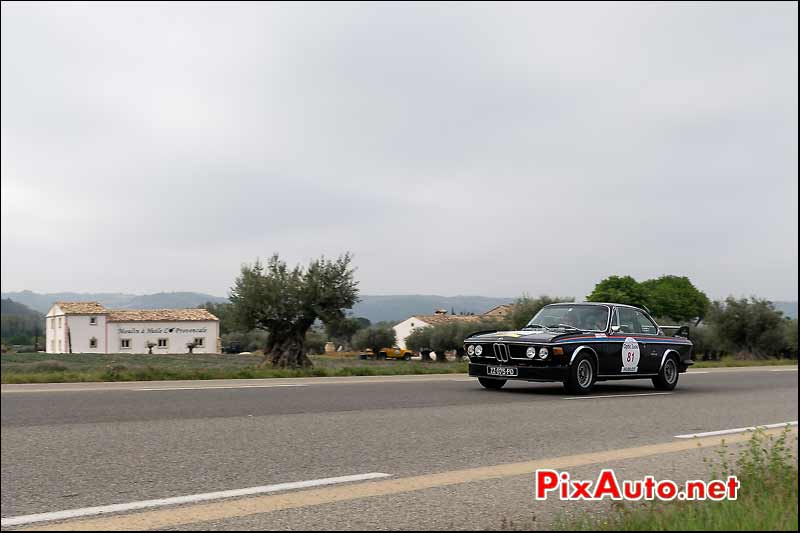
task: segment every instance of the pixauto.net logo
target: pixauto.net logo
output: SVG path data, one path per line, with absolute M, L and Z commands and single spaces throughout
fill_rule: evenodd
M 599 501 L 604 499 L 636 501 L 645 500 L 651 501 L 656 499 L 664 501 L 680 500 L 699 501 L 708 500 L 713 501 L 736 500 L 740 484 L 736 476 L 729 476 L 724 480 L 690 480 L 681 485 L 671 480 L 657 480 L 652 476 L 647 476 L 642 479 L 619 482 L 613 469 L 603 469 L 595 480 L 573 480 L 568 472 L 560 472 L 548 469 L 542 469 L 535 472 L 534 496 L 536 500 L 545 500 L 552 495 L 564 501 Z

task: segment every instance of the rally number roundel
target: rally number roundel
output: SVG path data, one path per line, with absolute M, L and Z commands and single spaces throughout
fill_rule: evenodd
M 640 358 L 640 348 L 638 342 L 633 337 L 627 337 L 624 342 L 622 348 L 622 372 L 638 372 L 638 365 Z

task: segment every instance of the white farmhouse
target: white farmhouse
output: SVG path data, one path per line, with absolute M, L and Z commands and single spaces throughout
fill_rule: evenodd
M 433 315 L 414 315 L 392 327 L 396 335 L 396 342 L 398 346 L 403 349 L 407 348 L 405 340 L 416 329 L 457 321 L 478 322 L 486 317 L 471 315 L 449 315 L 446 310 L 436 310 Z
M 152 354 L 178 354 L 189 353 L 188 343 L 194 344 L 193 353 L 217 353 L 219 340 L 219 319 L 205 309 L 118 310 L 110 310 L 95 302 L 56 302 L 46 315 L 46 353 L 121 353 L 144 354 L 152 350 Z

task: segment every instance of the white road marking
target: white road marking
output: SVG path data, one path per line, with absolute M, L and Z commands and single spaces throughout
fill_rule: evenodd
M 688 375 L 707 374 L 711 372 L 707 371 L 689 371 L 684 374 L 684 375 Z
M 631 397 L 644 396 L 667 395 L 673 394 L 669 392 L 657 392 L 655 393 L 647 393 L 629 394 L 607 395 L 590 396 L 568 397 L 562 399 L 569 400 L 578 400 L 595 399 L 610 398 Z
M 771 372 L 775 372 L 798 371 L 798 368 L 796 367 L 792 368 L 788 368 L 774 369 L 770 369 Z
M 137 391 L 165 391 L 188 390 L 203 390 L 226 389 L 262 388 L 291 387 L 303 387 L 308 385 L 306 384 L 272 384 L 270 385 L 236 385 L 224 386 L 216 385 L 218 386 L 195 387 L 157 387 L 149 388 L 131 389 Z
M 363 474 L 287 483 L 200 494 L 134 502 L 45 513 L 3 518 L 1 522 L 2 527 L 9 527 L 41 522 L 45 522 L 150 508 L 240 497 L 298 489 L 385 478 L 392 475 L 383 473 L 368 473 Z
M 674 436 L 674 438 L 685 439 L 698 438 L 730 434 L 742 433 L 750 431 L 754 431 L 758 428 L 768 429 L 797 426 L 798 425 L 798 421 L 792 421 L 781 423 L 738 428 L 722 430 L 706 432 L 692 434 L 678 435 Z

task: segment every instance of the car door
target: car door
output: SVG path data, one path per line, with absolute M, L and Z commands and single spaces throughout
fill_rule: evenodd
M 658 356 L 658 344 L 652 341 L 659 329 L 639 310 L 631 307 L 621 306 L 617 308 L 617 324 L 619 328 L 614 338 L 618 341 L 613 344 L 617 359 L 617 368 L 619 373 L 625 375 L 648 374 L 653 372 L 654 363 Z
M 637 326 L 638 334 L 636 337 L 640 345 L 640 368 L 639 373 L 654 374 L 658 372 L 660 367 L 661 357 L 665 349 L 665 343 L 658 342 L 659 330 L 657 324 L 644 313 L 637 309 L 632 309 Z

